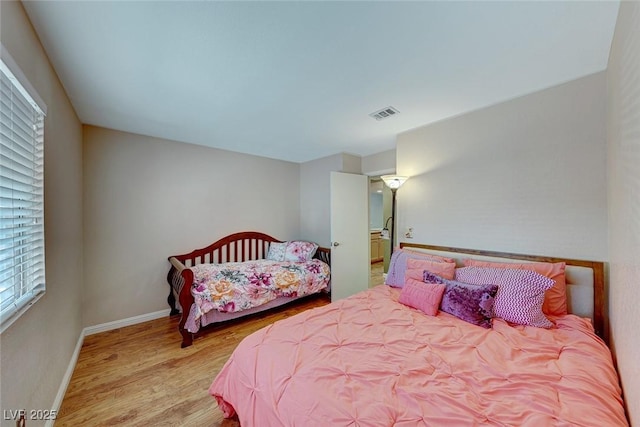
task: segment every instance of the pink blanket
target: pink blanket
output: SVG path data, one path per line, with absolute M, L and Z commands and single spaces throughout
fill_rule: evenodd
M 571 315 L 552 318 L 557 327 L 549 330 L 512 325 L 495 318 L 493 329 L 484 329 L 464 322 L 446 313 L 431 317 L 397 302 L 399 290 L 385 286 L 379 286 L 341 301 L 275 323 L 249 336 L 240 343 L 209 389 L 227 418 L 237 413 L 242 426 L 453 426 L 492 425 L 517 426 L 627 426 L 621 399 L 621 392 L 608 348 L 594 333 L 590 321 Z

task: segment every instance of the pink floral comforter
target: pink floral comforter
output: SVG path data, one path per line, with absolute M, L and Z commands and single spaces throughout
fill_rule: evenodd
M 327 264 L 317 259 L 304 262 L 295 262 L 260 260 L 237 263 L 211 264 L 201 264 L 190 268 L 194 274 L 194 280 L 191 291 L 195 301 L 191 309 L 190 320 L 197 324 L 199 319 L 206 313 L 212 310 L 217 310 L 221 312 L 237 312 L 260 306 L 281 296 L 296 297 L 308 295 L 319 292 L 327 287 L 330 279 L 330 269 Z
M 245 338 L 238 346 L 209 388 L 227 418 L 237 413 L 242 427 L 261 426 L 381 426 L 517 426 L 521 427 L 562 426 L 627 426 L 617 377 L 608 348 L 594 333 L 590 321 L 573 315 L 555 317 L 553 329 L 509 325 L 501 319 L 494 319 L 492 329 L 484 329 L 442 312 L 433 317 L 398 303 L 399 290 L 382 285 L 339 301 L 274 323 Z

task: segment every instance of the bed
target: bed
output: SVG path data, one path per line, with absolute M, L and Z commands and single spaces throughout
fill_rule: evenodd
M 604 335 L 604 263 L 403 243 L 404 250 L 451 258 L 458 274 L 470 259 L 480 262 L 561 263 L 565 274 L 568 315 L 546 315 L 554 323 L 552 328 L 516 325 L 499 318 L 492 318 L 492 328 L 483 328 L 442 311 L 433 316 L 401 303 L 403 289 L 381 285 L 328 305 L 279 321 L 248 336 L 240 343 L 211 385 L 209 391 L 226 417 L 237 417 L 242 426 L 441 426 L 501 425 L 506 426 L 627 426 L 618 379 L 608 347 L 600 335 Z
M 330 250 L 306 241 L 284 242 L 261 232 L 247 231 L 232 234 L 222 238 L 208 246 L 185 254 L 168 257 L 171 266 L 166 279 L 171 289 L 167 301 L 171 309 L 170 315 L 180 314 L 179 331 L 182 337 L 181 347 L 187 347 L 193 344 L 194 334 L 200 333 L 203 327 L 256 313 L 277 307 L 318 292 L 328 292 L 330 281 Z M 177 301 L 181 310 L 176 305 Z

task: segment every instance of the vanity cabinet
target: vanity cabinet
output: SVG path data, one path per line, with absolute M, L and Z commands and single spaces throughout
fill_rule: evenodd
M 371 231 L 371 263 L 374 263 L 383 261 L 384 253 L 384 241 L 381 237 L 380 231 Z

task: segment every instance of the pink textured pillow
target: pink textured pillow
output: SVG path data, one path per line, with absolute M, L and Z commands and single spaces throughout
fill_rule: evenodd
M 555 281 L 555 285 L 546 292 L 544 303 L 542 309 L 543 313 L 554 315 L 566 315 L 568 312 L 567 305 L 566 282 L 565 271 L 566 265 L 564 262 L 554 263 L 541 262 L 523 263 L 503 263 L 483 261 L 471 259 L 464 259 L 464 266 L 488 267 L 493 268 L 519 269 L 534 271 L 542 275 Z
M 423 276 L 422 271 L 426 270 L 443 278 L 450 280 L 454 278 L 456 265 L 453 263 L 443 262 L 439 262 L 423 259 L 410 259 L 412 258 L 406 260 L 407 271 L 412 270 L 420 270 L 420 274 L 417 278 L 413 277 L 417 280 L 421 280 Z
M 428 315 L 435 316 L 438 312 L 438 308 L 442 299 L 446 286 L 438 283 L 426 283 L 408 278 L 399 296 L 399 302 L 410 307 L 416 308 Z
M 445 257 L 437 255 L 427 253 L 409 248 L 399 248 L 399 247 L 395 250 L 400 250 L 414 254 L 418 254 L 426 259 L 428 259 L 439 262 L 454 263 L 456 261 L 452 258 Z
M 465 267 L 456 269 L 455 278 L 458 281 L 476 285 L 489 284 L 498 284 L 498 291 L 496 295 L 493 308 L 494 316 L 516 324 L 527 325 L 544 328 L 549 328 L 554 325 L 547 319 L 542 311 L 545 292 L 554 285 L 554 281 L 542 275 L 530 270 L 474 267 Z
M 411 279 L 413 280 L 422 281 L 424 271 L 425 270 L 417 268 L 419 269 L 407 269 L 405 272 L 405 285 L 407 281 L 407 280 Z
M 433 262 L 446 262 L 444 260 L 449 258 L 440 257 L 413 251 L 408 251 L 404 249 L 396 248 L 393 253 L 390 262 L 385 284 L 391 286 L 402 288 L 404 286 L 405 278 L 405 274 L 407 267 L 407 259 L 414 259 L 429 260 Z M 452 265 L 456 266 L 452 261 Z

